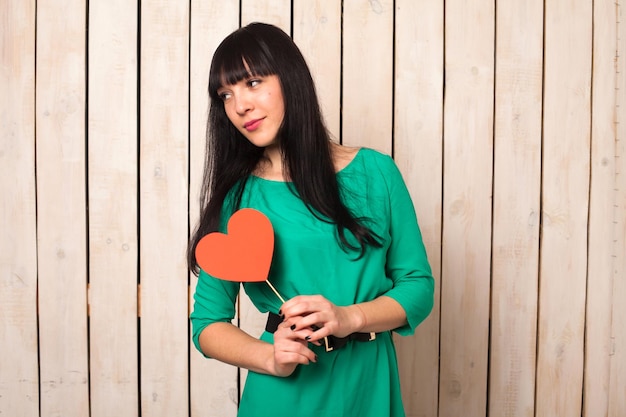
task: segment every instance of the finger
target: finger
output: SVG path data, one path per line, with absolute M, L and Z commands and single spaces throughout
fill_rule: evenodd
M 314 340 L 310 340 L 311 336 L 315 330 L 319 330 L 319 327 L 315 326 L 310 327 L 299 330 L 295 330 L 295 325 L 289 326 L 289 322 L 285 322 L 280 324 L 277 330 L 274 335 L 275 344 L 278 343 L 277 340 L 284 339 L 300 341 L 306 345 L 306 343 L 311 342 L 317 346 L 321 346 L 321 342 L 316 338 Z M 292 330 L 291 326 L 294 326 L 294 330 Z
M 302 324 L 298 324 L 298 328 L 307 327 L 316 324 L 321 327 L 325 323 L 331 321 L 335 318 L 335 305 L 324 303 L 305 302 L 291 307 L 285 314 L 285 321 L 289 320 L 291 324 L 296 323 L 303 319 Z
M 285 302 L 281 307 L 282 308 L 288 308 L 292 307 L 297 304 L 312 301 L 323 299 L 324 299 L 324 297 L 319 295 L 298 295 L 294 297 Z
M 318 330 L 312 332 L 304 338 L 308 342 L 314 343 L 319 346 L 324 338 L 329 336 L 333 333 L 326 328 L 327 327 L 323 327 Z
M 322 345 L 321 341 L 313 336 L 315 331 L 320 329 L 316 326 L 311 327 L 303 329 L 297 332 L 300 337 L 306 342 L 314 343 L 317 347 Z
M 309 324 L 304 325 L 300 322 L 307 316 L 303 315 L 294 315 L 289 317 L 285 317 L 278 327 L 284 327 L 289 328 L 293 330 L 298 329 L 309 327 Z M 307 319 L 306 323 L 315 323 L 311 319 Z
M 279 343 L 276 341 L 283 339 L 294 341 L 299 341 L 306 346 L 307 341 L 306 339 L 314 330 L 310 328 L 306 328 L 298 330 L 295 329 L 295 324 L 290 326 L 288 322 L 280 325 L 276 332 L 274 334 L 274 339 L 275 343 Z
M 285 318 L 283 322 L 279 324 L 278 329 L 289 329 L 293 331 L 302 327 L 304 327 L 297 324 L 303 317 L 301 316 L 296 316 L 289 318 Z
M 280 313 L 284 315 L 285 318 L 290 318 L 296 316 L 303 316 L 315 312 L 330 308 L 332 304 L 322 296 L 316 295 L 311 296 L 297 296 L 284 303 L 281 307 Z
M 298 364 L 307 365 L 311 363 L 311 362 L 316 363 L 317 359 L 316 355 L 314 354 L 310 356 L 297 353 L 293 352 L 281 352 L 277 353 L 275 359 L 276 363 L 282 366 L 293 364 Z
M 296 326 L 287 320 L 286 322 L 280 323 L 277 329 L 274 333 L 274 338 L 275 340 L 279 338 L 297 339 L 299 338 L 294 331 Z
M 277 362 L 285 364 L 290 363 L 297 363 L 306 364 L 317 361 L 317 356 L 312 350 L 308 348 L 307 343 L 303 341 L 293 341 L 285 340 L 281 343 L 277 343 L 274 347 L 275 351 L 275 358 Z
M 311 339 L 311 338 L 315 331 L 320 329 L 318 326 L 313 327 L 307 327 L 299 330 L 290 328 L 291 333 L 289 339 L 297 338 L 305 343 L 310 342 L 314 343 L 319 346 L 318 338 Z M 296 325 L 292 326 L 293 327 Z
M 303 328 L 307 327 L 312 328 L 315 330 L 326 326 L 334 320 L 334 315 L 330 312 L 315 312 L 308 315 L 302 317 L 293 323 L 296 324 L 296 328 Z
M 296 321 L 292 326 L 294 331 L 298 331 L 304 329 L 310 329 L 322 338 L 331 334 L 335 334 L 339 328 L 339 321 L 333 312 L 326 312 L 322 313 L 313 313 Z M 319 332 L 322 328 L 323 332 Z

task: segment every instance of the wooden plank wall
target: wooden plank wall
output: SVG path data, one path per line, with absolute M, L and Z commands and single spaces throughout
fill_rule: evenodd
M 246 372 L 202 357 L 191 345 L 187 317 L 196 280 L 186 272 L 184 254 L 188 233 L 197 219 L 207 111 L 206 86 L 211 55 L 221 39 L 242 24 L 258 20 L 276 24 L 292 35 L 310 63 L 330 133 L 345 144 L 371 147 L 393 155 L 412 193 L 437 285 L 434 311 L 412 337 L 396 338 L 408 417 L 499 416 L 620 417 L 626 415 L 626 204 L 626 46 L 623 0 L 523 0 L 446 0 L 341 0 L 191 0 L 97 1 L 3 0 L 0 4 L 0 115 L 0 416 L 234 416 Z M 243 329 L 259 334 L 264 320 L 242 295 L 237 319 Z
M 35 137 L 36 163 L 33 168 L 36 176 L 37 258 L 31 259 L 37 266 L 39 372 L 39 401 L 41 415 L 87 415 L 89 408 L 89 384 L 87 299 L 86 295 L 88 256 L 86 161 L 86 114 L 87 94 L 85 69 L 87 62 L 85 29 L 86 5 L 85 0 L 71 0 L 66 2 L 38 2 L 37 9 L 35 119 L 36 133 Z
M 138 77 L 137 43 L 138 35 L 137 2 L 118 0 L 109 4 L 102 2 L 90 3 L 88 50 L 98 53 L 89 53 L 88 104 L 88 179 L 89 201 L 89 340 L 91 416 L 121 415 L 138 416 L 139 383 L 137 346 L 139 340 L 137 283 L 138 235 L 138 138 L 137 97 Z

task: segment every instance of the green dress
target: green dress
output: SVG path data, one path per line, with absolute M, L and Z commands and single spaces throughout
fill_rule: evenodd
M 285 299 L 300 295 L 320 294 L 340 306 L 370 301 L 382 295 L 395 299 L 406 310 L 408 325 L 394 330 L 401 335 L 411 335 L 416 327 L 432 310 L 434 283 L 409 193 L 398 169 L 390 157 L 370 149 L 361 148 L 349 165 L 337 174 L 344 202 L 355 214 L 369 219 L 367 225 L 383 239 L 382 248 L 369 248 L 360 259 L 355 252 L 346 252 L 338 245 L 336 227 L 315 217 L 296 195 L 289 183 L 268 180 L 252 176 L 247 180 L 240 208 L 249 207 L 261 211 L 271 220 L 275 234 L 275 248 L 268 279 Z M 318 362 L 299 366 L 291 376 L 284 378 L 249 372 L 239 407 L 239 417 L 397 417 L 405 415 L 402 403 L 396 355 L 391 332 L 383 332 L 370 342 L 350 342 L 339 350 L 326 352 L 324 348 L 308 344 L 318 357 Z M 195 301 L 191 319 L 193 327 L 193 341 L 199 350 L 198 336 L 206 326 L 214 322 L 230 322 L 235 315 L 234 304 L 241 284 L 216 279 L 201 271 L 194 297 Z M 244 289 L 260 312 L 278 312 L 281 302 L 266 283 L 245 283 Z M 260 339 L 272 343 L 273 335 L 264 331 Z

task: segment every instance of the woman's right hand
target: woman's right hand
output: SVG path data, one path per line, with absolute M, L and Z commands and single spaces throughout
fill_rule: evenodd
M 284 377 L 291 375 L 299 364 L 306 365 L 317 360 L 317 356 L 312 350 L 308 348 L 308 343 L 305 338 L 312 333 L 312 329 L 304 329 L 297 331 L 292 330 L 292 325 L 291 320 L 280 324 L 274 334 L 274 352 L 270 369 L 273 369 L 273 375 Z

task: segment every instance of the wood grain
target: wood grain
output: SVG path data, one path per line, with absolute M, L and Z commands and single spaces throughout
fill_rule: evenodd
M 62 3 L 46 1 L 37 2 L 36 135 L 38 275 L 39 353 L 41 415 L 56 415 L 82 417 L 89 414 L 88 369 L 87 296 L 87 240 L 85 156 L 86 128 L 85 124 L 86 106 L 86 2 L 82 0 L 71 0 Z
M 241 25 L 244 26 L 253 22 L 260 22 L 272 24 L 280 28 L 288 34 L 291 34 L 291 1 L 287 0 L 241 0 Z
M 453 0 L 445 3 L 445 83 L 446 87 L 444 113 L 443 229 L 442 248 L 441 306 L 439 416 L 446 417 L 462 415 L 477 416 L 486 415 L 486 402 L 488 355 L 492 188 L 494 61 L 494 33 L 495 11 L 492 1 L 477 1 L 469 2 Z
M 592 25 L 592 4 L 585 1 L 556 1 L 545 3 L 545 43 L 542 202 L 542 214 L 537 366 L 536 415 L 581 415 L 583 371 L 583 352 L 587 274 L 587 228 L 589 197 L 590 130 Z
M 538 281 L 541 171 L 542 81 L 543 47 L 543 3 L 539 1 L 516 2 L 511 0 L 497 7 L 496 25 L 497 34 L 495 94 L 494 183 L 492 262 L 492 289 L 489 394 L 489 415 L 506 416 L 533 417 L 534 413 Z
M 393 56 L 393 1 L 385 0 L 366 2 L 355 0 L 347 0 L 343 2 L 344 18 L 343 22 L 342 95 L 342 143 L 351 146 L 362 146 L 372 148 L 388 154 L 392 153 L 392 136 Z
M 188 392 L 188 277 L 185 259 L 188 230 L 188 143 L 189 45 L 189 2 L 180 0 L 152 0 L 141 2 L 140 93 L 140 191 L 139 195 L 140 215 L 140 310 L 141 406 L 142 414 L 153 416 L 187 416 L 189 407 Z
M 444 15 L 443 2 L 437 1 L 407 1 L 396 1 L 394 105 L 394 159 L 402 173 L 413 200 L 432 271 L 436 281 L 435 304 L 429 318 L 417 328 L 414 337 L 396 337 L 396 342 L 405 410 L 408 416 L 436 416 L 438 412 L 439 358 L 439 311 L 441 256 L 443 145 L 443 67 Z
M 341 72 L 341 2 L 330 2 L 322 0 L 294 0 L 293 5 L 293 38 L 304 56 L 311 71 L 317 90 L 321 108 L 328 129 L 335 140 L 339 142 L 340 134 Z
M 138 182 L 137 148 L 138 138 L 137 113 L 137 73 L 138 67 L 137 44 L 138 26 L 137 15 L 138 7 L 135 1 L 118 0 L 109 2 L 92 2 L 89 9 L 88 132 L 89 245 L 90 377 L 91 416 L 138 416 L 139 395 L 137 303 L 138 225 Z
M 616 136 L 616 85 L 615 62 L 617 51 L 617 18 L 615 5 L 607 2 L 595 2 L 593 13 L 593 54 L 591 136 L 591 173 L 588 236 L 588 273 L 586 317 L 583 407 L 583 414 L 587 416 L 595 415 L 608 416 L 611 343 L 612 303 L 608 302 L 612 297 L 615 262 L 615 225 L 611 220 L 615 218 L 616 188 L 615 140 Z
M 616 58 L 615 125 L 616 129 L 614 159 L 615 167 L 614 207 L 613 226 L 614 249 L 612 255 L 613 276 L 611 337 L 609 353 L 610 364 L 608 417 L 615 417 L 626 415 L 626 396 L 623 391 L 626 386 L 626 302 L 626 242 L 626 73 L 626 43 L 624 15 L 624 1 L 619 1 L 616 5 L 616 25 L 617 51 Z
M 35 1 L 10 0 L 0 3 L 0 13 L 4 18 L 0 30 L 0 48 L 2 59 L 0 71 L 0 88 L 3 93 L 0 102 L 0 187 L 2 194 L 0 202 L 0 288 L 0 382 L 0 411 L 6 415 L 23 416 L 36 416 L 39 411 L 38 343 L 37 328 L 37 251 L 36 228 L 35 139 L 35 48 L 36 18 Z

